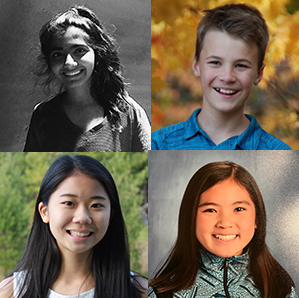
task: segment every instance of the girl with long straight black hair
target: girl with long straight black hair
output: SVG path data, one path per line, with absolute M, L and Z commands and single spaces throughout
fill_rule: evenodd
M 147 284 L 144 279 L 130 271 L 130 260 L 126 230 L 120 206 L 118 194 L 113 178 L 105 167 L 99 162 L 91 157 L 79 155 L 72 157 L 66 155 L 59 158 L 50 166 L 42 182 L 36 203 L 34 218 L 27 247 L 23 257 L 10 277 L 3 281 L 0 287 L 0 297 L 31 298 L 57 297 L 61 298 L 74 297 L 88 298 L 92 297 L 119 298 L 147 297 Z
M 190 180 L 186 188 L 180 208 L 178 234 L 176 242 L 163 265 L 158 269 L 155 275 L 150 281 L 149 298 L 164 297 L 186 297 L 190 298 L 201 297 L 226 297 L 293 298 L 298 297 L 294 289 L 294 282 L 288 273 L 274 258 L 269 251 L 265 242 L 266 234 L 266 215 L 262 195 L 255 180 L 246 169 L 235 163 L 223 161 L 209 163 L 199 169 Z

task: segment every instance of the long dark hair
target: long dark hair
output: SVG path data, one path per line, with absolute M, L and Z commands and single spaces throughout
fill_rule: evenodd
M 51 46 L 55 38 L 63 36 L 69 26 L 74 26 L 81 29 L 88 34 L 89 38 L 86 42 L 95 51 L 95 67 L 92 75 L 91 94 L 96 101 L 103 107 L 105 114 L 112 123 L 116 122 L 119 118 L 119 111 L 126 111 L 126 103 L 125 99 L 126 95 L 124 79 L 121 74 L 121 65 L 115 40 L 112 35 L 108 33 L 95 13 L 89 9 L 83 6 L 74 6 L 64 12 L 57 14 L 41 28 L 40 33 L 41 54 L 39 58 L 38 66 L 34 72 L 40 76 L 46 79 L 41 83 L 50 90 L 53 85 L 53 76 L 51 75 L 50 58 L 50 54 Z M 63 91 L 61 85 L 58 92 Z
M 55 281 L 57 279 L 61 264 L 61 255 L 55 240 L 49 228 L 48 224 L 43 223 L 38 208 L 40 202 L 47 205 L 51 195 L 62 181 L 77 171 L 93 177 L 103 185 L 110 199 L 112 216 L 107 232 L 101 241 L 93 247 L 92 262 L 92 270 L 95 281 L 95 297 L 115 298 L 116 297 L 123 298 L 140 297 L 140 292 L 131 281 L 129 252 L 126 229 L 120 206 L 118 194 L 114 181 L 108 170 L 98 161 L 90 157 L 77 155 L 73 157 L 66 155 L 59 158 L 50 166 L 43 179 L 36 203 L 34 218 L 28 242 L 27 248 L 22 259 L 14 271 L 15 272 L 23 271 L 25 274 L 25 279 L 21 287 L 20 294 L 17 298 L 29 297 L 32 298 L 44 298 Z
M 256 223 L 257 227 L 254 236 L 248 245 L 244 248 L 244 252 L 248 252 L 249 256 L 249 271 L 252 275 L 255 285 L 259 290 L 263 298 L 279 298 L 284 297 L 291 292 L 291 288 L 294 284 L 290 276 L 271 255 L 265 242 L 266 232 L 266 215 L 262 195 L 254 179 L 246 169 L 232 162 L 214 162 L 206 165 L 201 168 L 193 175 L 186 188 L 180 208 L 179 219 L 178 237 L 174 246 L 165 262 L 150 282 L 150 284 L 160 292 L 175 292 L 189 287 L 193 285 L 200 265 L 202 263 L 200 251 L 204 249 L 197 239 L 195 232 L 197 210 L 201 194 L 218 183 L 227 179 L 233 179 L 247 190 L 255 206 L 256 214 Z

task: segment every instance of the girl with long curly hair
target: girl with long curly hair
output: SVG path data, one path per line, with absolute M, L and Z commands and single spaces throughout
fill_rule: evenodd
M 57 15 L 45 24 L 40 31 L 41 54 L 39 58 L 39 66 L 36 71 L 45 80 L 41 83 L 46 87 L 56 90 L 57 95 L 49 101 L 38 103 L 34 109 L 29 128 L 24 151 L 51 151 L 55 152 L 86 151 L 124 151 L 128 152 L 145 151 L 150 150 L 150 125 L 146 113 L 138 103 L 127 94 L 125 81 L 121 74 L 121 66 L 114 38 L 108 33 L 94 12 L 83 6 L 75 6 Z

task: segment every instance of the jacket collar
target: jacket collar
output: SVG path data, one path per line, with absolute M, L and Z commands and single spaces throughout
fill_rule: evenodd
M 211 253 L 204 251 L 201 250 L 200 253 L 202 261 L 202 267 L 203 267 L 208 270 L 217 271 L 222 271 L 224 267 L 225 261 L 228 260 L 228 264 L 238 270 L 243 270 L 248 267 L 249 260 L 249 256 L 247 252 L 239 256 L 233 256 L 229 258 L 226 258 L 220 257 Z

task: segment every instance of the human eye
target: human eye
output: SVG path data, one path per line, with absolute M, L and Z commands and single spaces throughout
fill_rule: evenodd
M 236 68 L 242 68 L 240 69 L 244 68 L 242 69 L 248 68 L 247 65 L 243 64 L 240 64 L 240 63 L 236 65 Z
M 77 54 L 85 54 L 88 50 L 84 47 L 79 47 L 75 49 L 74 53 Z
M 209 208 L 202 211 L 205 213 L 216 213 L 216 210 L 212 208 Z
M 213 60 L 208 63 L 213 66 L 218 66 L 222 64 L 220 62 L 216 60 Z
M 236 210 L 235 211 L 239 212 L 247 210 L 243 207 L 238 207 L 234 209 Z
M 51 53 L 50 57 L 53 59 L 60 59 L 63 55 L 63 53 L 59 51 L 55 51 Z
M 96 203 L 92 204 L 91 208 L 94 209 L 101 209 L 105 207 L 103 204 L 99 203 Z
M 71 207 L 75 206 L 76 205 L 72 202 L 70 201 L 66 201 L 62 203 L 63 205 Z

